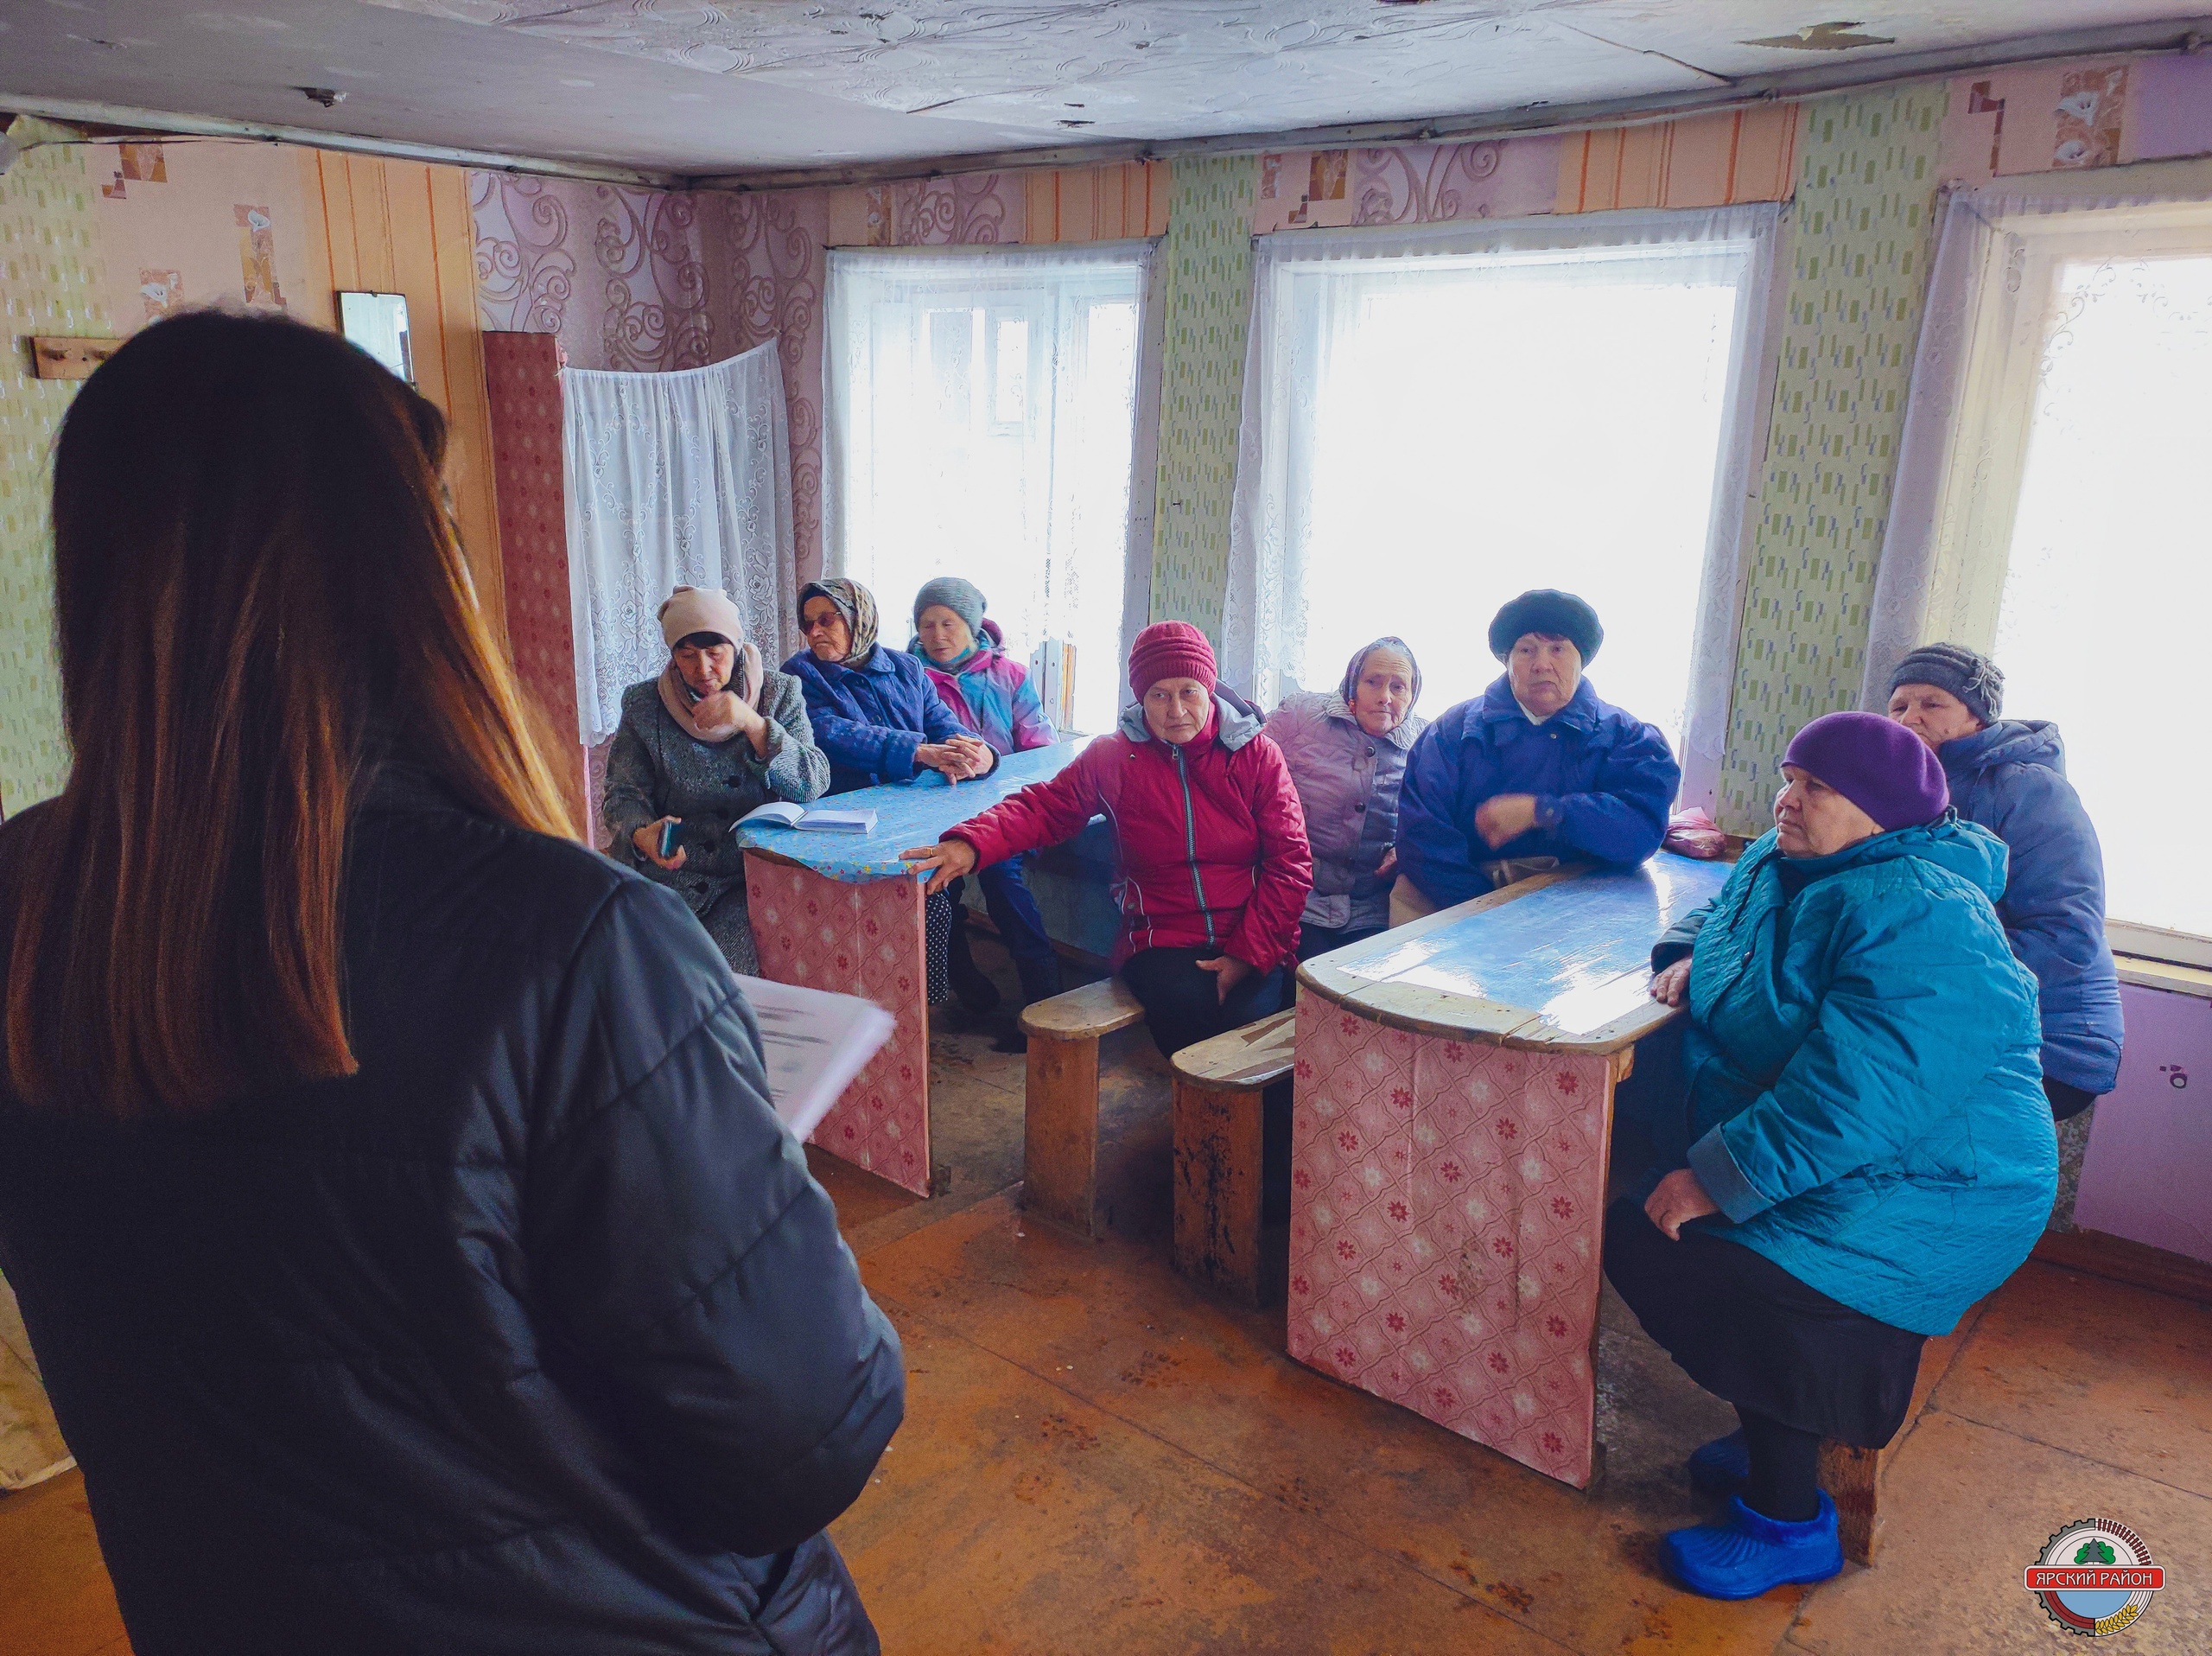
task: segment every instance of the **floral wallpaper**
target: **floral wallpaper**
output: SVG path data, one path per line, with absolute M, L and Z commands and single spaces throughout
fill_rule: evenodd
M 95 221 L 99 183 L 83 145 L 29 148 L 0 179 L 0 317 L 4 317 L 7 356 L 0 361 L 0 805 L 9 815 L 60 791 L 68 768 L 52 628 L 52 560 L 48 520 L 51 447 L 77 383 L 34 379 L 27 339 L 40 335 L 111 336 L 114 331 L 103 297 L 107 287 Z
M 1166 283 L 1151 617 L 1192 621 L 1220 642 L 1252 277 L 1251 230 L 1261 162 L 1252 156 L 1177 161 L 1163 253 Z
M 1805 105 L 1788 297 L 1759 517 L 1748 570 L 1728 743 L 1720 780 L 1722 825 L 1738 832 L 1761 833 L 1767 825 L 1775 761 L 1795 731 L 1816 716 L 1856 704 L 1931 248 L 1939 131 L 1947 100 L 1942 86 L 1914 85 L 1822 99 Z

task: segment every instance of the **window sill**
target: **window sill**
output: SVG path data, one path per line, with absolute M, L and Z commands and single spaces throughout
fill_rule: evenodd
M 2212 970 L 2115 952 L 2114 958 L 2121 983 L 2152 988 L 2212 1000 Z

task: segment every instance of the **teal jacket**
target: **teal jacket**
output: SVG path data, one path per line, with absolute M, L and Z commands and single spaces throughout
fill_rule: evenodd
M 1685 1043 L 1690 1165 L 1724 1214 L 1698 1223 L 1762 1253 L 1802 1282 L 1880 1322 L 1933 1336 L 1950 1332 L 1963 1312 L 2019 1266 L 2045 1226 L 2056 1195 L 2056 1149 L 2049 1105 L 2040 1087 L 2037 980 L 2014 957 L 1993 903 L 2005 888 L 2007 850 L 1998 837 L 1950 813 L 1937 823 L 1883 833 L 1826 858 L 1785 859 L 1770 832 L 1747 850 L 1721 895 L 1696 917 Z

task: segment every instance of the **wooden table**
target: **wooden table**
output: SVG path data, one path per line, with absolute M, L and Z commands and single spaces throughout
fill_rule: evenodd
M 1629 1072 L 1634 1043 L 1679 1015 L 1649 998 L 1649 951 L 1669 924 L 1718 894 L 1732 867 L 1662 853 L 1637 870 L 1548 872 L 1309 962 L 1300 971 L 1296 1041 L 1287 1338 L 1292 1356 L 1578 1487 L 1587 1487 L 1594 1464 L 1594 1356 L 1612 1092 Z
M 950 787 L 931 771 L 912 781 L 836 795 L 838 808 L 874 808 L 879 814 L 874 833 L 857 835 L 751 825 L 735 830 L 746 854 L 748 909 L 762 974 L 771 979 L 866 997 L 894 1016 L 895 1031 L 817 1127 L 810 1141 L 921 1196 L 930 1193 L 926 955 L 921 882 L 898 856 L 904 848 L 934 843 L 944 830 L 980 813 L 1022 787 L 1058 774 L 1086 744 L 1079 739 L 1002 757 L 990 776 Z

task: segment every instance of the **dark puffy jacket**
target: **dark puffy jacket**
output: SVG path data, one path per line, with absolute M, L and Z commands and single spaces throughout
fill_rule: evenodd
M 1598 697 L 1586 677 L 1567 705 L 1540 726 L 1530 722 L 1512 696 L 1508 677 L 1501 675 L 1481 697 L 1453 706 L 1436 719 L 1413 745 L 1401 792 L 1397 847 L 1402 871 L 1433 903 L 1446 907 L 1484 894 L 1491 887 L 1480 865 L 1493 860 L 1548 856 L 1631 867 L 1657 851 L 1681 780 L 1681 771 L 1661 731 Z M 1556 827 L 1533 831 L 1492 850 L 1475 832 L 1475 812 L 1491 797 L 1529 793 L 1559 815 Z
M 830 793 L 912 780 L 917 748 L 969 733 L 937 692 L 920 658 L 878 643 L 861 668 L 823 663 L 804 649 L 784 662 L 782 671 L 800 679 L 817 745 L 828 755 L 831 765 Z
M 1301 914 L 1313 869 L 1300 800 L 1282 755 L 1254 717 L 1238 711 L 1217 695 L 1215 717 L 1200 736 L 1179 748 L 1153 737 L 1137 705 L 1123 710 L 1116 733 L 1097 737 L 1058 776 L 1027 787 L 943 836 L 975 845 L 982 865 L 1071 839 L 1095 816 L 1103 812 L 1114 834 L 1117 859 L 1114 891 L 1124 922 L 1112 959 L 1116 967 L 1137 951 L 1157 946 L 1217 946 L 1264 972 L 1294 959 Z
M 902 1414 L 899 1341 L 863 1290 L 828 1200 L 768 1105 L 754 1020 L 728 969 L 678 898 L 587 850 L 474 817 L 423 780 L 387 774 L 355 823 L 344 911 L 349 1019 L 359 1074 L 250 1099 L 192 1123 L 121 1123 L 34 1112 L 0 1095 L 0 1259 L 17 1292 L 67 1439 L 83 1466 L 93 1516 L 137 1656 L 812 1653 L 874 1651 L 875 1640 L 823 1527 L 858 1496 Z
M 2056 727 L 2050 723 L 2005 720 L 1945 744 L 1939 751 L 1955 806 L 1964 817 L 1991 830 L 2005 841 L 2010 854 L 2009 877 L 1997 907 L 2012 950 L 2037 977 L 2039 989 L 2043 1070 L 2046 1076 L 2094 1094 L 2109 1092 L 2117 1080 L 2125 1035 L 2117 970 L 2106 939 L 2104 869 L 2096 832 L 2065 774 L 2063 747 Z

